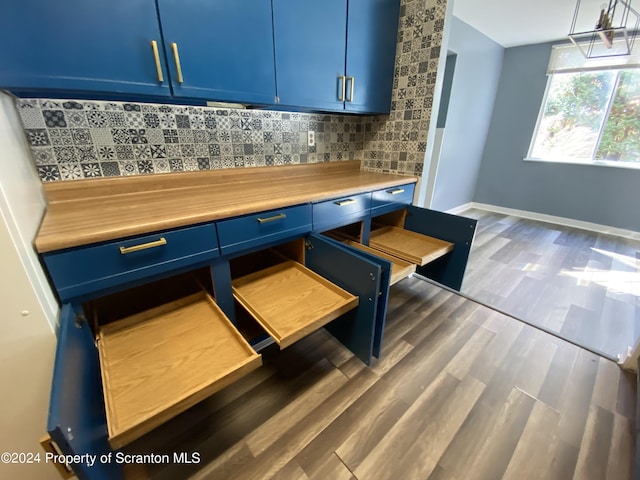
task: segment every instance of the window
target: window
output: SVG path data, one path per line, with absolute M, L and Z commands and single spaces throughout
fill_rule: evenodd
M 629 68 L 629 57 L 624 57 L 627 64 L 619 65 L 620 59 L 599 59 L 595 65 L 588 60 L 578 58 L 578 66 L 565 60 L 560 62 L 554 56 L 556 48 L 554 46 L 547 89 L 529 151 L 528 159 L 572 163 L 590 163 L 640 168 L 640 68 Z M 602 62 L 617 62 L 612 66 Z M 558 48 L 572 48 L 564 46 Z

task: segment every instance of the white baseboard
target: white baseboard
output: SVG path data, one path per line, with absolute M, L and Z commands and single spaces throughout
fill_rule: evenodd
M 456 215 L 460 214 L 467 210 L 474 208 L 478 208 L 474 202 L 470 202 L 448 210 L 445 212 L 451 214 Z
M 471 202 L 446 211 L 447 213 L 460 214 L 469 209 L 476 209 L 538 221 L 539 221 L 591 231 L 598 233 L 616 236 L 633 240 L 640 241 L 640 232 L 629 230 L 588 222 L 562 217 L 515 209 L 507 208 L 493 205 L 474 202 Z

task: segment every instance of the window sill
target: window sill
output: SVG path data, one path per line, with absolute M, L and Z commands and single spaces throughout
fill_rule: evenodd
M 623 168 L 625 169 L 640 170 L 640 162 L 628 162 L 604 160 L 554 160 L 526 157 L 522 160 L 529 162 L 535 162 L 557 164 L 564 164 L 583 165 L 603 167 Z

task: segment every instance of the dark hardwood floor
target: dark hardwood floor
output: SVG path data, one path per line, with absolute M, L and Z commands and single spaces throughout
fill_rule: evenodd
M 359 479 L 491 480 L 502 479 L 604 479 L 631 480 L 634 450 L 635 378 L 608 360 L 487 307 L 414 277 L 404 280 L 392 288 L 382 357 L 368 368 L 322 329 L 282 351 L 270 347 L 264 355 L 264 366 L 127 447 L 129 453 L 198 452 L 201 462 L 190 465 L 167 464 L 129 466 L 128 478 L 181 479 Z
M 640 335 L 640 242 L 597 233 L 478 210 L 468 210 L 461 215 L 479 219 L 479 223 L 462 289 L 463 293 L 475 299 L 612 359 L 625 352 Z

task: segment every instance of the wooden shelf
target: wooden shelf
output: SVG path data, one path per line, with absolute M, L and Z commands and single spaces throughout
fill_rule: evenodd
M 345 243 L 353 247 L 368 253 L 372 254 L 389 261 L 392 263 L 391 272 L 390 285 L 393 285 L 403 279 L 414 273 L 416 269 L 416 265 L 403 260 L 399 258 L 376 249 L 368 247 L 352 240 L 346 240 Z
M 97 334 L 110 445 L 114 448 L 119 448 L 134 440 L 260 366 L 261 358 L 242 337 L 207 293 L 201 292 L 106 325 Z
M 453 250 L 455 244 L 438 239 L 410 231 L 397 227 L 388 226 L 371 231 L 369 245 L 374 248 L 412 263 L 422 266 L 439 258 Z
M 283 349 L 358 305 L 358 298 L 340 288 L 295 261 L 288 261 L 233 280 L 233 292 L 236 299 L 266 330 Z

